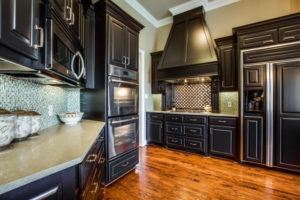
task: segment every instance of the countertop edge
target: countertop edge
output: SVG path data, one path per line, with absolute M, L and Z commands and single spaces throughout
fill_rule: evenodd
M 237 113 L 236 115 L 234 114 L 218 113 L 211 113 L 205 112 L 201 113 L 185 112 L 179 112 L 163 111 L 145 111 L 148 113 L 158 113 L 169 114 L 186 115 L 193 115 L 206 116 L 210 117 L 209 116 L 215 117 L 213 116 L 220 117 L 231 117 L 238 118 L 239 116 Z

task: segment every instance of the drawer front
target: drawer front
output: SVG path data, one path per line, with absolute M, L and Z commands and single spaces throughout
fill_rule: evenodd
M 300 24 L 298 23 L 296 24 L 295 24 L 279 28 L 279 42 L 288 42 L 299 41 L 300 39 Z
M 184 122 L 187 123 L 203 124 L 207 123 L 207 117 L 201 116 L 184 116 Z
M 138 150 L 134 150 L 134 151 L 117 159 L 110 162 L 109 163 L 109 180 L 110 182 L 118 178 L 125 173 L 131 169 L 135 167 L 136 164 L 138 164 Z
M 185 148 L 197 151 L 198 152 L 202 152 L 204 153 L 206 148 L 205 147 L 205 141 L 203 140 L 197 140 L 186 138 L 185 141 Z
M 166 115 L 165 117 L 165 121 L 170 122 L 183 122 L 183 116 L 175 114 L 173 115 Z
M 209 124 L 212 125 L 227 126 L 236 127 L 237 122 L 237 118 L 223 117 L 210 117 L 209 120 Z
M 183 147 L 183 138 L 179 137 L 176 137 L 168 135 L 166 137 L 166 142 L 167 146 L 174 146 Z
M 167 123 L 166 126 L 166 133 L 170 134 L 183 135 L 183 127 L 182 125 L 172 124 Z
M 186 136 L 197 137 L 201 138 L 205 137 L 206 133 L 206 127 L 205 125 L 199 126 L 194 126 L 186 125 L 184 128 L 184 132 Z
M 149 113 L 148 117 L 149 117 L 150 120 L 159 121 L 163 121 L 163 114 L 159 113 Z
M 239 36 L 239 47 L 242 48 L 249 48 L 258 47 L 262 46 L 275 44 L 278 43 L 278 33 L 277 29 L 272 29 L 270 30 L 262 31 Z

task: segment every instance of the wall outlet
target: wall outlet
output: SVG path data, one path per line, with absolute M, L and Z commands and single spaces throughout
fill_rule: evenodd
M 233 102 L 229 101 L 228 100 L 227 107 L 231 108 L 232 107 L 232 103 Z
M 49 116 L 53 116 L 54 114 L 54 106 L 53 105 L 49 105 L 48 108 L 48 114 Z

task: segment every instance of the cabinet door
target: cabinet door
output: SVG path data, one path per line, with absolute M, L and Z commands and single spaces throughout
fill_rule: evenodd
M 263 163 L 264 159 L 264 140 L 263 121 L 263 117 L 253 116 L 248 116 L 244 117 L 244 157 L 245 161 L 248 161 L 258 163 Z
M 264 86 L 265 74 L 265 65 L 255 65 L 253 66 L 245 66 L 244 69 L 244 86 L 247 87 L 262 87 Z
M 138 71 L 138 65 L 139 59 L 138 61 L 139 49 L 139 45 L 138 47 L 139 40 L 138 42 L 139 38 L 138 37 L 139 33 L 129 28 L 127 28 L 126 36 L 127 36 L 126 42 L 128 43 L 126 44 L 127 50 L 127 60 L 126 67 L 133 70 Z
M 236 153 L 236 128 L 231 127 L 211 126 L 210 129 L 210 145 L 209 150 L 210 148 L 210 154 L 218 156 L 223 156 L 227 157 L 234 158 Z
M 38 49 L 33 46 L 38 43 L 38 37 L 42 37 L 39 35 L 39 31 L 36 26 L 40 27 L 40 23 L 39 20 L 40 16 L 39 9 L 39 1 L 33 0 L 2 0 L 1 11 L 1 27 L 0 42 L 6 46 L 13 49 L 18 52 L 26 56 L 36 60 L 38 59 Z
M 295 24 L 290 25 L 279 28 L 279 42 L 288 42 L 299 41 L 300 39 L 300 24 L 296 22 L 295 23 Z
M 151 84 L 152 94 L 162 93 L 159 86 L 160 85 L 158 80 L 157 79 L 157 68 L 159 64 L 163 51 L 161 51 L 157 52 L 151 53 Z
M 236 86 L 236 74 L 235 55 L 235 50 L 232 44 L 228 44 L 226 45 L 218 47 L 220 48 L 220 57 L 221 77 L 221 90 L 235 90 Z
M 147 142 L 150 143 L 163 144 L 163 122 L 158 121 L 154 121 L 148 120 L 147 123 Z
M 111 17 L 109 19 L 109 64 L 111 64 L 120 67 L 125 67 L 126 62 L 125 47 L 126 41 L 125 43 L 126 37 L 126 27 L 123 23 Z
M 278 43 L 278 30 L 276 29 L 269 29 L 271 30 L 258 31 L 251 33 L 239 36 L 238 40 L 239 42 L 239 46 L 241 49 L 246 48 L 250 48 L 259 47 L 267 45 L 270 45 Z
M 288 63 L 284 63 L 275 65 L 277 69 L 277 101 L 275 123 L 275 164 L 277 167 L 300 171 L 300 128 L 300 86 L 300 62 L 292 62 Z

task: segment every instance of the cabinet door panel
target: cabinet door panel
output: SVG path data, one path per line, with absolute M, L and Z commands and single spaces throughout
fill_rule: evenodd
M 235 51 L 232 45 L 229 45 L 221 47 L 220 51 L 221 73 L 221 77 L 222 79 L 221 84 L 221 88 L 222 90 L 226 90 L 235 89 L 236 72 L 235 61 Z
M 109 43 L 109 64 L 115 65 L 121 67 L 125 67 L 125 45 L 126 29 L 125 25 L 119 21 L 111 17 L 110 16 L 110 20 L 109 24 L 110 28 L 109 38 L 110 36 Z
M 239 47 L 242 48 L 249 48 L 258 47 L 262 46 L 275 44 L 278 43 L 278 33 L 277 29 L 273 29 L 269 30 L 261 31 L 244 35 L 240 36 L 239 37 Z
M 244 117 L 244 159 L 247 161 L 258 163 L 263 163 L 264 157 L 264 145 L 263 147 L 264 142 L 263 119 L 262 117 L 259 117 L 248 116 Z
M 235 128 L 227 127 L 211 126 L 210 129 L 210 153 L 213 155 L 217 155 L 229 157 L 234 158 L 235 156 L 236 129 Z
M 154 121 L 148 120 L 147 123 L 147 142 L 150 143 L 163 144 L 163 122 L 158 121 Z
M 23 1 L 15 0 L 2 0 L 1 15 L 2 22 L 1 23 L 1 27 L 0 42 L 16 51 L 25 55 L 33 59 L 38 59 L 38 49 L 34 48 L 33 45 L 36 44 L 38 35 L 35 29 L 35 25 L 40 26 L 39 21 L 39 1 L 33 0 L 21 0 Z
M 300 91 L 299 87 L 300 83 L 300 62 L 290 62 L 288 63 L 281 63 L 274 66 L 277 68 L 277 103 L 276 111 L 277 115 L 275 119 L 275 165 L 278 167 L 298 171 L 300 171 L 300 131 Z
M 265 65 L 256 65 L 254 66 L 245 66 L 244 69 L 244 86 L 247 87 L 263 87 L 264 85 L 265 69 Z
M 298 23 L 296 24 L 295 24 L 279 28 L 279 41 L 282 42 L 290 42 L 300 40 L 300 24 Z
M 138 56 L 139 52 L 138 39 L 138 33 L 128 28 L 127 29 L 127 63 L 127 68 L 138 71 Z

